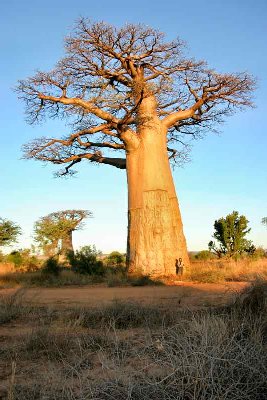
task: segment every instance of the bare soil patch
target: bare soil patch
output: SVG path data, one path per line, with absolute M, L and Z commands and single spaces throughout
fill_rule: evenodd
M 109 288 L 101 286 L 64 287 L 62 288 L 30 288 L 26 290 L 24 300 L 34 304 L 52 306 L 58 306 L 71 307 L 75 306 L 92 307 L 104 305 L 115 300 L 126 301 L 136 301 L 146 304 L 176 304 L 182 307 L 190 308 L 193 307 L 214 306 L 227 304 L 238 292 L 249 284 L 246 282 L 230 282 L 219 284 L 215 284 L 184 282 L 178 282 L 173 286 L 156 286 L 134 287 L 117 287 Z M 4 289 L 0 290 L 0 294 L 5 295 L 14 293 L 16 289 Z

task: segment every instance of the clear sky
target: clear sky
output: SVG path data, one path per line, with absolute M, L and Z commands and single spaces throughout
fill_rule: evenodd
M 174 170 L 174 177 L 184 223 L 184 228 L 189 250 L 204 250 L 212 236 L 214 220 L 236 210 L 247 217 L 252 229 L 250 237 L 257 246 L 267 247 L 267 230 L 260 222 L 262 217 L 267 216 L 267 141 L 266 128 L 267 92 L 267 0 L 193 0 L 189 1 L 171 0 L 137 0 L 133 1 L 111 0 L 92 1 L 88 0 L 47 0 L 42 2 L 30 0 L 2 0 L 0 7 L 0 39 L 1 57 L 0 70 L 1 98 L 0 117 L 1 121 L 0 192 L 0 216 L 17 222 L 23 228 L 23 236 L 16 247 L 28 247 L 32 242 L 32 230 L 34 222 L 40 217 L 54 211 L 76 208 L 90 209 L 95 217 L 87 221 L 85 229 L 74 234 L 74 246 L 94 244 L 105 253 L 114 250 L 126 251 L 127 197 L 125 172 L 108 166 L 96 166 L 83 163 L 76 178 L 63 180 L 53 178 L 54 166 L 43 166 L 40 162 L 21 160 L 21 145 L 35 137 L 60 135 L 66 133 L 66 129 L 62 123 L 49 122 L 36 126 L 29 126 L 25 123 L 23 105 L 12 90 L 18 80 L 33 75 L 36 69 L 49 70 L 63 54 L 63 39 L 79 16 L 86 16 L 94 20 L 102 20 L 119 26 L 126 22 L 143 23 L 165 32 L 169 40 L 178 36 L 188 43 L 188 54 L 198 59 L 205 59 L 210 66 L 221 72 L 231 72 L 248 71 L 258 78 L 258 88 L 255 94 L 256 108 L 247 110 L 227 119 L 227 123 L 221 126 L 221 135 L 210 134 L 200 141 L 195 142 L 191 155 L 192 162 Z

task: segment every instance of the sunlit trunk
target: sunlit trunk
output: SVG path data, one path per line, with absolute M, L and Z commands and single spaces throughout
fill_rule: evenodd
M 129 208 L 128 215 L 128 233 L 127 262 L 130 273 L 138 273 L 156 275 L 173 275 L 182 273 L 189 265 L 189 261 L 178 202 L 175 190 L 167 152 L 166 135 L 159 123 L 154 126 L 153 122 L 140 132 L 142 138 L 138 148 L 128 152 L 127 157 L 128 203 Z
M 62 238 L 61 252 L 64 256 L 65 255 L 70 251 L 73 251 L 72 235 L 72 231 L 69 231 L 64 238 Z

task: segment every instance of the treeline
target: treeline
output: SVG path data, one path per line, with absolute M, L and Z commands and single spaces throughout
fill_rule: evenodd
M 49 265 L 57 265 L 57 268 L 64 267 L 70 267 L 75 271 L 82 273 L 97 273 L 101 274 L 104 266 L 108 265 L 121 267 L 126 265 L 126 255 L 116 251 L 105 257 L 93 246 L 86 246 L 75 252 L 73 249 L 72 236 L 73 232 L 83 228 L 85 219 L 93 216 L 91 211 L 85 210 L 81 210 L 73 209 L 61 211 L 51 213 L 38 219 L 34 225 L 34 239 L 35 245 L 30 249 L 25 249 L 13 251 L 7 256 L 0 252 L 0 262 L 9 262 L 14 264 L 17 268 L 32 271 L 36 270 L 42 267 L 49 269 Z M 250 257 L 256 259 L 266 257 L 266 251 L 262 248 L 256 248 L 252 241 L 246 238 L 251 229 L 248 220 L 244 215 L 240 215 L 236 210 L 224 217 L 220 218 L 214 222 L 214 228 L 213 239 L 208 244 L 208 248 L 195 254 L 190 254 L 190 259 L 201 260 L 208 260 L 220 258 L 228 258 L 236 260 L 246 257 Z M 0 218 L 0 248 L 3 246 L 8 246 L 17 241 L 22 232 L 21 227 L 11 220 Z M 263 217 L 261 223 L 267 227 L 267 217 Z M 44 266 L 44 259 L 48 262 L 48 266 Z

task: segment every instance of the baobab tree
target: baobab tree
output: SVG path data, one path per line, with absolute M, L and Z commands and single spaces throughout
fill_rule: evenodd
M 13 222 L 7 219 L 4 219 L 0 217 L 0 247 L 3 246 L 8 246 L 17 241 L 18 236 L 21 235 L 21 230 L 20 226 L 19 226 Z
M 93 215 L 92 213 L 86 210 L 65 210 L 48 214 L 47 216 L 41 218 L 36 222 L 34 227 L 35 239 L 46 254 L 50 256 L 55 254 L 59 251 L 64 255 L 68 252 L 73 250 L 72 235 L 73 231 L 80 229 L 83 227 L 82 221 L 86 218 Z
M 73 130 L 58 138 L 51 135 L 37 139 L 25 146 L 25 157 L 66 166 L 59 174 L 72 174 L 74 166 L 83 161 L 109 165 L 127 171 L 128 193 L 128 233 L 127 262 L 130 272 L 139 272 L 153 274 L 174 274 L 177 269 L 178 260 L 186 268 L 189 263 L 181 217 L 169 162 L 178 163 L 186 157 L 190 139 L 202 136 L 206 130 L 215 129 L 215 125 L 221 122 L 236 109 L 251 106 L 250 94 L 254 87 L 254 80 L 247 73 L 227 74 L 218 73 L 207 67 L 205 62 L 187 58 L 183 54 L 184 45 L 179 39 L 169 42 L 165 40 L 163 34 L 146 26 L 129 24 L 119 29 L 102 22 L 93 24 L 85 18 L 77 22 L 73 35 L 66 38 L 66 56 L 49 72 L 37 72 L 35 76 L 19 82 L 18 88 L 19 96 L 25 101 L 27 117 L 30 123 L 38 122 L 44 117 L 69 119 Z M 114 156 L 114 150 L 119 154 Z

